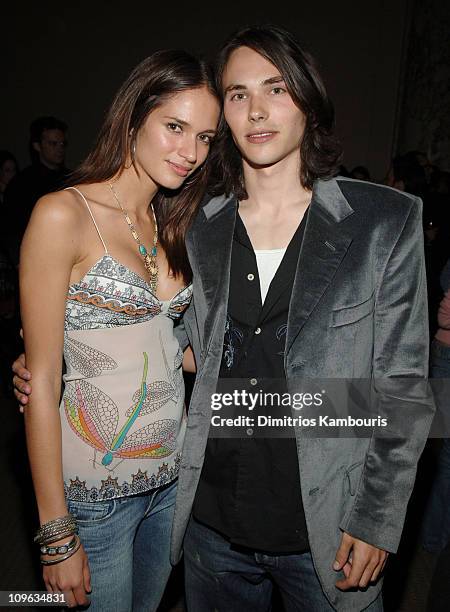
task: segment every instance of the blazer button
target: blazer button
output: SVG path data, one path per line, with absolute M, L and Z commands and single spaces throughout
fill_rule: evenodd
M 247 278 L 249 281 L 253 281 L 255 277 L 254 274 L 250 273 L 247 276 Z
M 256 378 L 251 378 L 250 380 L 250 384 L 253 386 L 257 385 L 258 382 Z
M 261 333 L 261 329 L 262 328 L 258 327 L 256 328 L 254 333 L 257 335 L 259 335 Z

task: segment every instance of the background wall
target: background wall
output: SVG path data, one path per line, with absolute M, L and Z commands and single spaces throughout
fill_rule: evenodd
M 450 3 L 443 0 L 415 0 L 409 39 L 406 67 L 403 102 L 399 118 L 399 136 L 397 146 L 401 153 L 415 148 L 426 152 L 430 160 L 444 169 L 450 170 L 450 46 L 449 42 L 450 26 Z
M 395 126 L 401 92 L 400 83 L 403 72 L 405 42 L 408 29 L 410 0 L 363 0 L 359 2 L 327 0 L 289 3 L 271 2 L 266 6 L 262 2 L 216 3 L 199 1 L 192 3 L 119 2 L 102 0 L 87 2 L 33 2 L 28 5 L 21 3 L 3 10 L 1 39 L 3 64 L 0 124 L 0 148 L 8 148 L 17 155 L 22 166 L 28 163 L 27 143 L 29 122 L 38 115 L 53 114 L 70 124 L 68 164 L 71 168 L 85 155 L 98 129 L 103 113 L 116 89 L 134 65 L 158 47 L 179 47 L 212 56 L 225 37 L 237 28 L 247 24 L 272 22 L 288 27 L 318 59 L 330 93 L 336 107 L 338 132 L 345 146 L 345 163 L 350 169 L 357 164 L 367 165 L 374 178 L 382 178 L 388 166 L 394 144 Z

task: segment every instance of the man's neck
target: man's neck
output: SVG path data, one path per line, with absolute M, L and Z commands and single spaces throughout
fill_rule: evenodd
M 300 174 L 300 161 L 298 156 L 296 160 L 285 159 L 280 162 L 269 167 L 259 168 L 252 167 L 244 160 L 244 177 L 246 189 L 249 197 L 240 203 L 239 214 L 246 228 L 254 249 L 261 250 L 269 250 L 287 247 L 311 200 L 311 192 L 301 185 Z
M 302 186 L 300 178 L 300 161 L 298 156 L 292 156 L 268 167 L 253 167 L 247 162 L 243 160 L 244 180 L 248 198 L 242 205 L 249 207 L 263 211 L 282 212 L 284 208 L 288 209 L 297 204 L 303 205 L 310 200 L 311 192 Z

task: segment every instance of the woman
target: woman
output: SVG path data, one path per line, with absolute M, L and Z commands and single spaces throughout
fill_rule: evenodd
M 36 205 L 22 244 L 20 274 L 21 306 L 27 362 L 33 373 L 33 394 L 25 415 L 27 442 L 41 525 L 37 535 L 47 590 L 64 591 L 69 606 L 86 604 L 92 584 L 91 610 L 156 610 L 170 572 L 169 539 L 177 473 L 185 426 L 183 416 L 184 393 L 181 370 L 182 353 L 172 331 L 191 298 L 190 271 L 184 248 L 184 236 L 203 194 L 208 176 L 207 156 L 217 127 L 220 108 L 207 65 L 180 51 L 160 51 L 143 61 L 131 74 L 117 94 L 106 117 L 95 148 L 74 175 L 69 189 L 44 196 Z M 59 410 L 62 352 L 66 365 L 64 392 Z

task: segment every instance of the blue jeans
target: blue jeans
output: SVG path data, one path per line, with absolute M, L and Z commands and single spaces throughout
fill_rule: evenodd
M 232 546 L 227 540 L 213 530 L 191 519 L 186 536 L 184 546 L 186 600 L 188 612 L 268 612 L 271 608 L 273 582 L 278 586 L 286 612 L 333 612 L 334 608 L 329 603 L 323 592 L 312 562 L 311 553 L 272 555 L 254 552 Z M 381 596 L 367 608 L 367 612 L 383 612 Z
M 443 442 L 440 452 L 431 492 L 426 509 L 422 533 L 422 544 L 426 550 L 437 553 L 442 551 L 450 543 L 450 438 L 445 438 Z M 450 348 L 435 340 L 432 344 L 431 357 L 431 378 L 436 379 L 446 379 L 440 390 L 436 393 L 435 397 L 444 427 L 447 432 L 450 426 Z
M 151 612 L 156 610 L 161 599 L 171 571 L 169 556 L 170 536 L 176 492 L 176 481 L 165 487 L 157 489 L 146 494 L 98 502 L 82 502 L 68 501 L 68 509 L 77 519 L 80 537 L 88 558 L 91 575 L 92 587 L 90 612 Z

